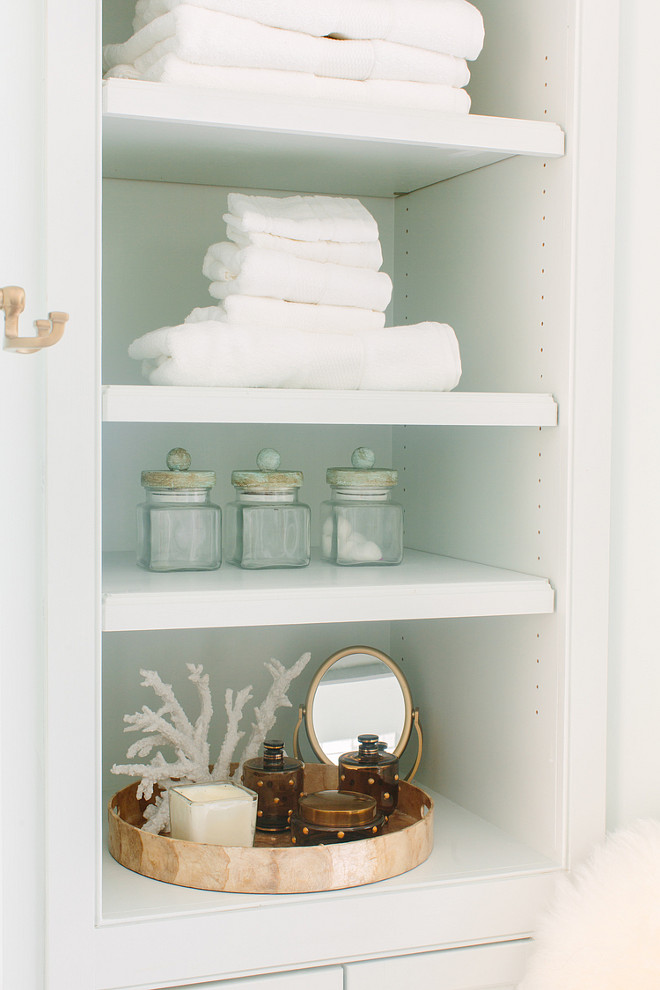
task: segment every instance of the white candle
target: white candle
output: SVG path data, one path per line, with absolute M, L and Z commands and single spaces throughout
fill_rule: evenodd
M 187 784 L 169 788 L 171 837 L 206 844 L 216 844 L 226 846 L 253 846 L 257 807 L 257 794 L 236 782 Z

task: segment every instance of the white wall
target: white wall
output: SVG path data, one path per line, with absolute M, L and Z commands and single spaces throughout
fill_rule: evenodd
M 615 325 L 611 609 L 609 696 L 608 827 L 615 828 L 641 816 L 660 817 L 660 448 L 660 306 L 657 295 L 660 282 L 660 186 L 658 179 L 660 156 L 660 65 L 657 58 L 657 40 L 660 35 L 660 6 L 656 0 L 623 0 L 621 26 L 620 114 Z

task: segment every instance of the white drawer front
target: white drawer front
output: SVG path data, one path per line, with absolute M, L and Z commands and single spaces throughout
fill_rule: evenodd
M 178 990 L 343 990 L 343 971 L 341 966 L 304 970 L 259 976 L 235 979 L 224 981 L 191 985 L 178 988 Z
M 344 990 L 400 990 L 401 986 L 431 986 L 436 990 L 513 990 L 522 977 L 526 960 L 530 947 L 530 939 L 517 941 L 446 950 L 375 960 L 346 966 Z

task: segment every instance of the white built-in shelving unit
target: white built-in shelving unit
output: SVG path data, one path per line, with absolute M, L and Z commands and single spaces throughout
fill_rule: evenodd
M 47 168 L 44 194 L 49 302 L 72 313 L 65 339 L 47 356 L 47 598 L 45 696 L 47 919 L 42 962 L 53 990 L 147 990 L 225 985 L 260 990 L 277 974 L 313 990 L 383 990 L 404 960 L 410 982 L 434 982 L 444 990 L 516 984 L 528 942 L 557 877 L 599 837 L 603 818 L 608 489 L 609 353 L 615 119 L 605 96 L 615 58 L 617 0 L 482 0 L 488 43 L 472 74 L 473 115 L 389 112 L 264 97 L 244 97 L 124 79 L 100 80 L 101 5 L 63 0 L 47 9 Z M 179 691 L 187 662 L 202 662 L 211 679 L 220 721 L 225 688 L 254 684 L 255 704 L 268 680 L 262 663 L 272 655 L 290 664 L 308 649 L 314 657 L 276 725 L 287 739 L 313 673 L 328 655 L 352 643 L 372 644 L 393 657 L 406 674 L 424 729 L 420 782 L 436 799 L 434 851 L 419 868 L 382 883 L 318 894 L 267 896 L 213 893 L 152 881 L 118 865 L 107 852 L 104 824 L 107 796 L 127 782 L 110 774 L 111 764 L 126 761 L 123 715 L 155 701 L 140 685 L 140 669 L 156 669 Z M 207 245 L 222 238 L 227 191 L 359 196 L 377 219 L 394 293 L 388 323 L 448 322 L 458 333 L 463 369 L 460 386 L 452 393 L 362 392 L 152 387 L 126 353 L 131 340 L 150 329 L 179 323 L 208 297 L 200 265 Z M 187 446 L 196 466 L 217 471 L 216 502 L 231 499 L 230 471 L 250 465 L 261 445 L 280 448 L 284 466 L 305 471 L 303 495 L 315 514 L 327 491 L 324 472 L 363 442 L 400 473 L 397 497 L 405 509 L 405 562 L 394 568 L 337 568 L 317 560 L 301 570 L 247 573 L 226 564 L 210 573 L 151 574 L 135 566 L 133 526 L 142 470 L 158 467 L 171 446 Z M 105 40 L 122 40 L 130 28 L 130 1 L 103 10 Z

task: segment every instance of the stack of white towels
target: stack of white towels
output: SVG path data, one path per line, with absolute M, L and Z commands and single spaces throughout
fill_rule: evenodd
M 146 333 L 129 346 L 129 356 L 142 362 L 142 373 L 153 385 L 394 390 L 450 390 L 457 385 L 462 371 L 456 335 L 450 326 L 433 322 L 385 328 L 385 310 L 391 298 L 392 284 L 388 275 L 380 271 L 382 255 L 377 222 L 358 200 L 324 196 L 269 197 L 229 194 L 226 220 L 228 240 L 209 247 L 202 268 L 210 283 L 210 293 L 221 304 L 193 310 L 183 324 Z
M 465 89 L 470 77 L 467 61 L 478 58 L 485 40 L 482 14 L 467 0 L 137 0 L 132 36 L 125 42 L 104 47 L 105 75 L 211 88 L 233 93 L 269 95 L 392 108 L 424 109 L 468 113 L 471 101 Z

